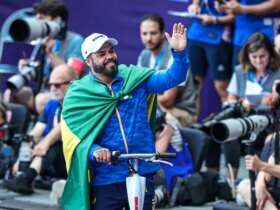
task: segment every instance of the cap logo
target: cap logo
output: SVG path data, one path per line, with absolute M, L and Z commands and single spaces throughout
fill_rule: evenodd
M 100 35 L 92 39 L 93 42 L 102 37 L 105 37 L 102 35 Z

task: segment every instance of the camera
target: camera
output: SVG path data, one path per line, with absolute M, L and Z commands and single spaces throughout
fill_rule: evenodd
M 25 65 L 19 74 L 14 75 L 7 80 L 7 87 L 12 90 L 19 91 L 20 89 L 31 81 L 35 80 L 37 77 L 38 68 L 40 67 L 40 63 L 37 61 L 29 61 L 27 65 Z
M 206 133 L 206 134 L 211 135 L 211 129 L 213 125 L 220 121 L 225 119 L 232 118 L 243 117 L 248 115 L 248 113 L 244 108 L 240 102 L 235 102 L 237 103 L 231 103 L 223 107 L 223 108 L 219 113 L 213 114 L 212 114 L 204 120 L 202 124 L 196 124 L 192 125 L 193 128 L 201 130 Z
M 254 115 L 247 117 L 243 118 L 231 119 L 223 120 L 214 124 L 211 129 L 211 134 L 217 142 L 221 142 L 235 140 L 242 136 L 244 136 L 251 133 L 256 131 L 260 132 L 264 130 L 274 123 L 274 122 L 273 118 L 269 115 Z
M 278 128 L 280 124 L 280 108 L 272 108 L 269 106 L 260 106 L 258 109 L 252 110 L 249 116 L 241 118 L 232 118 L 220 121 L 213 124 L 211 128 L 211 136 L 218 142 L 222 142 L 226 141 L 235 140 L 241 137 L 255 132 L 259 133 L 265 130 L 274 129 Z
M 44 38 L 48 36 L 55 38 L 57 38 L 64 37 L 66 32 L 66 24 L 62 21 L 52 21 L 40 20 L 34 17 L 29 17 L 31 18 L 27 18 L 17 19 L 12 22 L 10 28 L 9 27 L 9 32 L 14 41 L 25 42 L 29 42 L 36 39 L 40 38 Z

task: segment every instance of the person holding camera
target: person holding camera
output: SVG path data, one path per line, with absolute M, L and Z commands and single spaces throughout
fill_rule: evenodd
M 242 100 L 242 105 L 248 109 L 255 108 L 261 104 L 272 105 L 272 90 L 274 81 L 280 79 L 280 61 L 279 56 L 269 38 L 264 34 L 260 32 L 257 32 L 251 35 L 241 50 L 239 56 L 240 65 L 235 68 L 235 72 L 231 79 L 228 89 L 229 94 L 228 101 L 230 102 L 234 102 L 238 100 Z
M 280 185 L 279 187 L 280 170 L 279 161 L 276 165 L 275 161 L 274 152 L 269 158 L 267 162 L 263 161 L 256 155 L 249 155 L 245 156 L 246 169 L 254 171 L 258 173 L 255 183 L 255 187 L 256 205 L 258 210 L 275 210 L 279 209 L 280 205 Z M 250 180 L 246 179 L 241 181 L 237 188 L 238 198 L 238 202 L 242 204 L 245 202 L 248 206 L 251 206 L 251 199 Z
M 48 36 L 44 44 L 45 52 L 47 57 L 45 61 L 44 74 L 47 78 L 50 73 L 50 70 L 58 65 L 68 63 L 73 58 L 77 58 L 76 62 L 80 62 L 80 65 L 83 65 L 82 55 L 80 51 L 81 43 L 82 45 L 83 40 L 82 36 L 76 33 L 67 30 L 68 24 L 67 26 L 68 20 L 68 10 L 65 6 L 62 1 L 58 0 L 43 0 L 39 3 L 34 3 L 33 8 L 36 14 L 36 17 L 40 20 L 60 21 L 64 24 L 59 34 L 53 38 Z M 76 69 L 73 67 L 74 70 L 77 70 L 78 75 L 82 73 L 82 66 L 81 69 Z
M 270 39 L 264 34 L 260 32 L 258 32 L 251 35 L 241 50 L 239 55 L 240 65 L 236 67 L 227 90 L 228 92 L 228 102 L 233 103 L 241 101 L 242 106 L 248 111 L 262 104 L 268 105 L 272 105 L 272 89 L 274 80 L 279 79 L 280 77 L 280 62 L 278 54 L 275 51 Z M 228 158 L 230 159 L 236 175 L 239 167 L 240 151 L 240 146 L 237 140 L 229 143 L 225 143 L 231 145 Z M 261 147 L 264 144 L 258 140 L 255 148 Z M 226 151 L 227 147 L 225 147 Z
M 60 127 L 60 116 L 62 103 L 67 90 L 72 80 L 78 79 L 76 72 L 70 67 L 65 64 L 61 64 L 54 68 L 50 76 L 49 84 L 52 95 L 56 99 L 51 99 L 46 105 L 43 112 L 40 116 L 38 121 L 33 128 L 29 135 L 33 137 L 33 142 L 28 142 L 34 144 L 31 155 L 33 156 L 32 161 L 25 171 L 20 171 L 20 159 L 14 164 L 13 169 L 14 178 L 10 180 L 6 180 L 4 183 L 4 187 L 13 191 L 24 194 L 31 194 L 33 191 L 32 183 L 36 176 L 39 175 L 60 178 L 66 178 L 66 173 L 65 162 L 63 157 Z
M 82 51 L 85 60 L 91 69 L 91 73 L 80 80 L 73 83 L 64 100 L 62 115 L 62 136 L 64 147 L 64 152 L 68 173 L 68 177 L 61 202 L 64 209 L 93 209 L 97 210 L 110 209 L 121 209 L 129 204 L 126 189 L 126 178 L 130 173 L 128 162 L 120 160 L 115 164 L 111 164 L 111 151 L 118 151 L 125 153 L 155 153 L 154 135 L 153 131 L 156 106 L 155 100 L 149 101 L 151 94 L 162 92 L 177 85 L 185 80 L 188 67 L 185 49 L 187 44 L 186 37 L 186 29 L 182 23 L 174 23 L 172 36 L 165 32 L 166 37 L 172 49 L 173 63 L 166 71 L 158 71 L 148 68 L 134 66 L 118 65 L 116 52 L 114 48 L 118 43 L 116 39 L 110 38 L 103 34 L 94 33 L 87 37 L 82 45 Z M 144 209 L 151 210 L 154 194 L 153 175 L 159 169 L 159 165 L 140 161 L 138 169 L 139 174 L 146 177 L 146 187 Z M 90 177 L 88 171 L 93 172 Z M 91 200 L 89 192 L 92 192 Z
M 43 47 L 45 55 L 42 68 L 43 72 L 43 83 L 46 83 L 48 80 L 52 69 L 57 66 L 61 64 L 67 64 L 71 66 L 78 74 L 80 77 L 83 73 L 84 69 L 84 64 L 80 50 L 81 45 L 83 41 L 82 36 L 76 33 L 72 32 L 68 30 L 68 21 L 69 15 L 68 10 L 64 4 L 62 0 L 42 0 L 42 1 L 33 5 L 33 9 L 36 15 L 35 17 L 34 17 L 36 21 L 50 21 L 59 23 L 60 27 L 59 33 L 54 36 L 50 36 L 44 37 Z M 14 101 L 14 102 L 26 105 L 30 110 L 34 110 L 34 97 L 33 90 L 28 87 L 22 87 L 18 92 L 14 93 L 9 89 L 5 91 L 5 101 Z M 18 66 L 20 71 L 24 71 L 25 68 L 29 66 L 30 60 L 24 58 L 19 60 Z M 31 35 L 33 30 L 38 30 L 31 28 L 34 26 L 30 25 Z M 18 31 L 19 34 L 24 32 Z

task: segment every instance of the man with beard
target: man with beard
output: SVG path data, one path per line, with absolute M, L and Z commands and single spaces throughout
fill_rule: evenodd
M 69 210 L 81 209 L 85 210 L 92 209 L 96 210 L 113 209 L 121 209 L 128 204 L 125 179 L 130 175 L 127 161 L 119 161 L 114 165 L 110 164 L 112 151 L 119 151 L 123 153 L 155 153 L 153 126 L 155 109 L 154 97 L 147 97 L 154 93 L 159 93 L 171 88 L 184 81 L 188 67 L 185 50 L 186 46 L 186 29 L 182 23 L 174 24 L 172 37 L 166 33 L 166 37 L 173 51 L 173 63 L 170 68 L 165 71 L 155 71 L 151 69 L 134 66 L 117 65 L 117 55 L 114 49 L 118 42 L 115 38 L 110 38 L 103 34 L 95 33 L 87 37 L 81 47 L 84 58 L 91 71 L 88 75 L 72 84 L 64 100 L 61 123 L 64 152 L 68 173 L 68 177 L 61 202 L 63 208 Z M 154 173 L 159 169 L 159 165 L 140 161 L 138 171 L 141 175 L 146 177 L 146 187 L 144 209 L 152 209 L 152 201 L 154 190 L 152 178 Z M 92 191 L 92 201 L 88 198 Z M 93 175 L 89 177 L 89 168 Z M 152 103 L 147 103 L 150 98 Z
M 166 39 L 164 34 L 165 28 L 165 24 L 163 19 L 160 15 L 156 14 L 147 14 L 142 17 L 140 24 L 140 34 L 142 42 L 145 47 L 141 52 L 138 58 L 137 66 L 146 67 L 152 68 L 156 70 L 166 70 L 172 64 L 173 60 L 171 49 Z M 192 75 L 189 71 L 186 80 L 177 86 L 170 89 L 162 93 L 158 94 L 157 98 L 159 107 L 164 111 L 168 112 L 172 116 L 179 120 L 181 126 L 185 127 L 189 126 L 196 121 L 197 115 L 197 111 L 195 102 L 198 95 L 198 89 L 195 87 L 194 80 Z

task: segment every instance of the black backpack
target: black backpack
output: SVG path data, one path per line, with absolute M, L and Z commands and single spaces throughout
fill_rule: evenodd
M 219 197 L 220 199 L 231 200 L 233 199 L 231 193 L 229 185 L 225 182 L 219 182 L 219 174 L 215 172 L 198 172 L 186 178 L 178 178 L 175 186 L 172 192 L 170 203 L 171 206 L 176 205 L 191 205 L 198 206 L 203 204 L 207 202 L 215 201 L 216 197 Z

